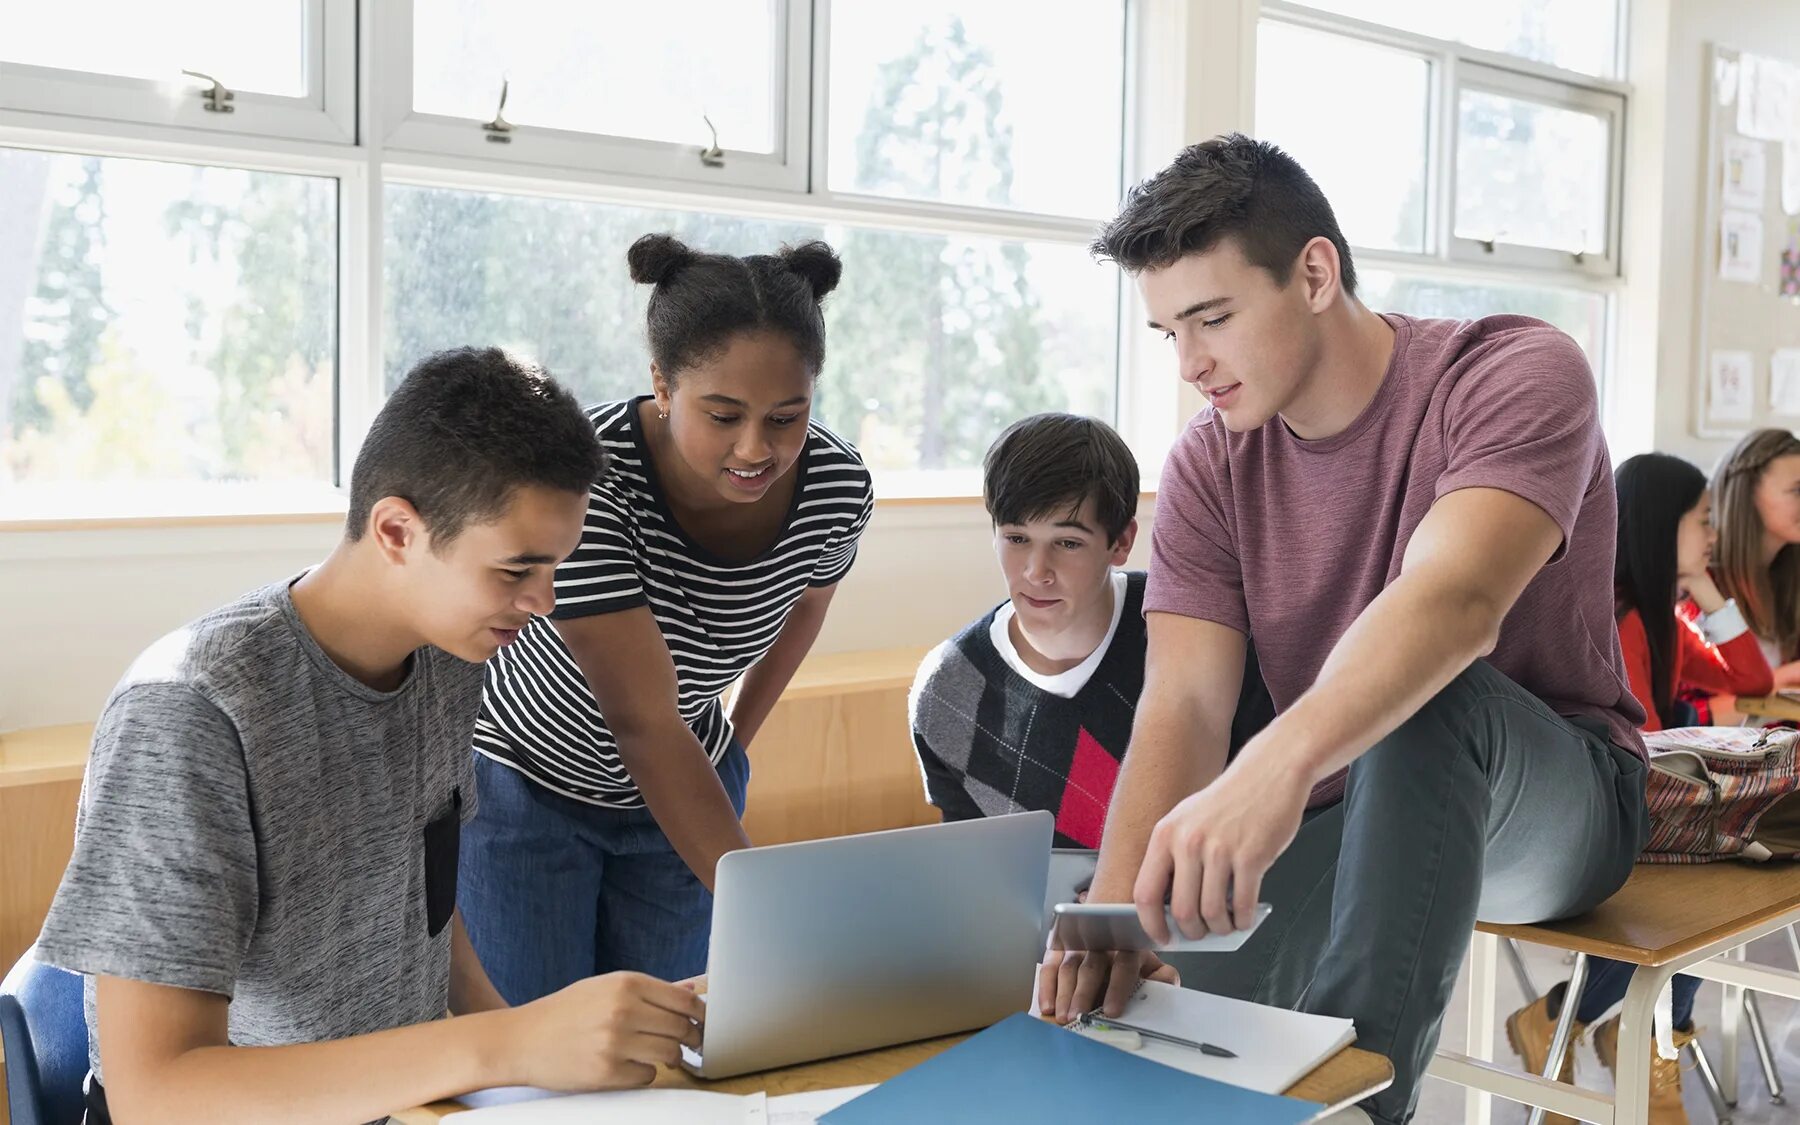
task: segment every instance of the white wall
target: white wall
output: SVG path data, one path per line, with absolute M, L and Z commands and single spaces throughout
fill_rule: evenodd
M 1661 160 L 1634 160 L 1634 169 L 1661 167 L 1659 320 L 1651 337 L 1658 341 L 1655 386 L 1655 440 L 1657 449 L 1686 456 L 1708 470 L 1732 442 L 1695 437 L 1695 289 L 1700 269 L 1699 256 L 1713 252 L 1717 235 L 1703 228 L 1704 152 L 1703 120 L 1709 77 L 1705 72 L 1708 45 L 1716 44 L 1800 61 L 1800 4 L 1792 0 L 1638 0 L 1633 18 L 1641 23 L 1634 38 L 1658 39 L 1658 22 L 1666 20 L 1666 58 L 1646 57 L 1633 64 L 1633 83 L 1651 96 L 1632 110 L 1660 117 L 1660 134 L 1647 137 Z M 1662 90 L 1655 89 L 1658 77 L 1667 83 Z
M 295 573 L 326 555 L 339 535 L 339 520 L 295 524 L 0 533 L 0 730 L 92 721 L 113 685 L 135 655 L 157 637 L 248 589 Z M 857 565 L 841 587 L 815 651 L 833 652 L 936 644 L 1003 597 L 986 514 L 978 502 L 881 504 L 865 535 Z M 1149 542 L 1147 517 L 1132 565 L 1147 565 Z

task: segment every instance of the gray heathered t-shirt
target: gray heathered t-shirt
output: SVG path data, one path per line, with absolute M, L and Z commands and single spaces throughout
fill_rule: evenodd
M 229 1040 L 243 1046 L 282 1045 L 347 1037 L 439 1018 L 447 1008 L 451 927 L 428 933 L 426 826 L 460 804 L 463 822 L 476 810 L 470 739 L 481 696 L 482 668 L 430 647 L 415 652 L 405 683 L 392 693 L 372 690 L 334 664 L 302 625 L 285 582 L 257 590 L 157 642 L 141 655 L 112 694 L 98 723 L 78 813 L 75 849 L 38 942 L 39 959 L 67 968 L 230 996 Z M 91 1067 L 101 1073 L 91 974 L 86 983 Z

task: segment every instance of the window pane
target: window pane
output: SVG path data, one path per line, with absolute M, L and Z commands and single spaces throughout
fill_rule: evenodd
M 296 97 L 307 95 L 305 44 L 306 0 L 257 0 L 253 3 L 222 4 L 212 0 L 58 0 L 54 3 L 7 4 L 4 33 L 0 35 L 0 61 L 179 83 L 185 68 L 213 75 L 230 89 Z
M 703 114 L 717 127 L 720 144 L 730 150 L 769 153 L 776 151 L 781 59 L 779 7 L 773 0 L 662 0 L 654 4 L 593 4 L 554 0 L 414 0 L 414 107 L 417 112 L 486 121 L 494 118 L 503 79 L 510 83 L 504 117 L 515 124 L 699 146 L 711 141 Z
M 1308 6 L 1493 51 L 1505 53 L 1583 73 L 1612 77 L 1615 72 L 1619 0 L 1490 0 L 1483 2 L 1432 0 L 1298 0 Z
M 1609 162 L 1608 122 L 1592 114 L 1466 89 L 1460 93 L 1456 182 L 1455 234 L 1459 237 L 1598 254 L 1606 253 Z
M 1124 0 L 1048 0 L 1032 5 L 1027 19 L 1013 0 L 924 0 L 914 4 L 835 4 L 831 9 L 829 180 L 831 190 L 1053 214 L 1110 216 L 1120 194 L 1123 112 Z
M 1266 19 L 1259 25 L 1256 106 L 1256 135 L 1282 147 L 1310 173 L 1330 201 L 1345 237 L 1354 245 L 1421 252 L 1427 249 L 1426 197 L 1431 65 L 1420 57 Z M 1321 98 L 1316 86 L 1295 76 L 1339 72 L 1356 74 L 1355 83 L 1342 85 L 1328 98 Z M 1371 149 L 1368 122 L 1382 121 L 1379 149 Z
M 1606 317 L 1606 296 L 1591 291 L 1490 283 L 1478 284 L 1405 275 L 1383 270 L 1358 270 L 1358 297 L 1371 309 L 1406 313 L 1414 316 L 1471 319 L 1503 313 L 1526 315 L 1546 321 L 1569 334 L 1581 346 L 1598 375 L 1603 364 Z
M 628 280 L 625 248 L 646 231 L 671 230 L 698 247 L 729 253 L 768 252 L 783 242 L 823 237 L 847 262 L 843 282 L 827 300 L 828 352 L 816 402 L 820 420 L 858 445 L 871 465 L 885 470 L 973 467 L 1003 425 L 1034 410 L 1067 409 L 1111 418 L 1114 414 L 1117 272 L 1092 263 L 1083 248 L 963 236 L 927 235 L 391 185 L 387 190 L 385 232 L 387 383 L 392 388 L 415 360 L 433 350 L 466 344 L 496 344 L 534 358 L 589 402 L 647 393 L 651 382 L 642 320 L 649 290 Z
M 330 179 L 0 148 L 0 486 L 131 482 L 146 489 L 195 482 L 332 482 L 333 474 L 336 343 L 336 183 Z

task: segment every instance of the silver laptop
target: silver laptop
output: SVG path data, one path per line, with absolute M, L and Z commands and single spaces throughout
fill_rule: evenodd
M 1052 814 L 1036 812 L 743 850 L 726 854 L 718 865 L 707 982 L 707 1018 L 700 1053 L 685 1051 L 687 1065 L 706 1078 L 721 1078 L 987 1026 L 1030 1005 L 1035 966 L 1042 955 L 1043 907 L 1053 832 Z

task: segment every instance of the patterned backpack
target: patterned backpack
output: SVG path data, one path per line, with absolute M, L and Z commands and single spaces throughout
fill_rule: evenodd
M 1651 756 L 1646 797 L 1651 819 L 1651 835 L 1639 861 L 1651 863 L 1702 863 L 1731 857 L 1757 861 L 1800 858 L 1800 764 L 1795 753 L 1800 731 L 1735 727 L 1680 727 L 1644 735 Z

